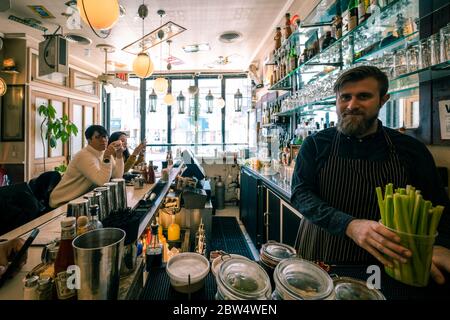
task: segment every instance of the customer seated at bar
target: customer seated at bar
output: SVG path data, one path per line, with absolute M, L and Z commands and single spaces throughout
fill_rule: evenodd
M 379 223 L 380 216 L 375 189 L 393 183 L 395 187 L 404 187 L 409 184 L 422 191 L 423 199 L 429 200 L 435 205 L 444 205 L 445 209 L 438 228 L 439 235 L 435 244 L 450 246 L 450 225 L 449 200 L 442 186 L 432 155 L 423 143 L 409 136 L 384 126 L 378 118 L 379 110 L 389 100 L 387 76 L 378 68 L 370 66 L 360 66 L 345 72 L 339 77 L 334 86 L 336 97 L 336 109 L 338 116 L 338 126 L 320 131 L 306 138 L 297 157 L 293 178 L 291 201 L 304 217 L 299 227 L 297 245 L 300 254 L 305 259 L 348 264 L 370 264 L 378 261 L 391 267 L 393 261 L 406 262 L 414 253 L 399 244 L 399 237 Z M 438 269 L 450 269 L 448 250 L 435 245 L 431 274 L 435 280 L 442 283 Z M 442 263 L 443 256 L 447 256 Z
M 123 154 L 123 158 L 125 163 L 124 166 L 124 173 L 128 172 L 131 168 L 145 161 L 144 155 L 145 151 L 146 142 L 142 142 L 136 147 L 131 155 L 128 149 L 127 138 L 126 132 L 118 131 L 111 134 L 109 138 L 108 144 L 117 141 L 121 141 L 124 149 Z
M 101 186 L 112 178 L 121 178 L 124 172 L 123 151 L 122 142 L 119 140 L 108 144 L 108 132 L 103 126 L 97 125 L 90 125 L 85 132 L 85 136 L 88 142 L 87 146 L 78 152 L 70 162 L 66 172 L 59 183 L 52 192 L 50 196 L 50 207 L 55 208 L 82 195 L 96 187 Z

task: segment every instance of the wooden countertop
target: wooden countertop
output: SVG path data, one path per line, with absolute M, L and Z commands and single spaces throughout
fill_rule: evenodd
M 43 246 L 52 240 L 60 236 L 60 222 L 65 216 L 67 209 L 67 205 L 63 205 L 38 218 L 1 236 L 2 239 L 12 239 L 18 237 L 22 237 L 25 239 L 34 228 L 39 227 L 40 233 L 31 246 L 28 251 L 27 263 L 22 268 L 13 278 L 8 280 L 0 289 L 0 300 L 23 300 L 23 277 L 41 262 L 41 255 Z M 169 182 L 163 190 L 157 200 L 154 209 L 149 212 L 141 224 L 140 231 L 143 231 L 153 216 L 169 189 L 171 183 L 180 171 L 182 166 L 171 169 L 169 177 Z M 127 196 L 127 201 L 128 207 L 135 208 L 144 195 L 151 190 L 154 184 L 145 184 L 143 189 L 135 189 L 131 186 L 126 186 Z M 123 287 L 122 281 L 130 281 L 123 278 L 121 279 L 121 291 Z M 121 292 L 118 296 L 128 296 Z

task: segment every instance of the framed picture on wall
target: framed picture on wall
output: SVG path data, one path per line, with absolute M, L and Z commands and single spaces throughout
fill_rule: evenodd
M 1 133 L 0 141 L 24 141 L 24 123 L 25 101 L 25 89 L 23 85 L 9 85 L 5 94 L 1 98 Z

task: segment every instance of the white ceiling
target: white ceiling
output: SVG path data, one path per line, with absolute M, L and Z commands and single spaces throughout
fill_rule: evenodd
M 234 55 L 229 59 L 233 62 L 224 66 L 218 66 L 217 70 L 246 70 L 263 42 L 267 41 L 276 23 L 280 23 L 284 14 L 290 7 L 294 0 L 169 0 L 144 0 L 145 4 L 149 7 L 149 14 L 145 21 L 145 30 L 146 34 L 160 25 L 160 18 L 156 13 L 158 9 L 164 9 L 167 13 L 162 22 L 172 21 L 186 28 L 185 32 L 172 38 L 173 42 L 171 50 L 172 55 L 184 61 L 182 65 L 173 66 L 173 70 L 208 70 L 207 65 L 221 56 Z M 84 46 L 71 44 L 70 55 L 88 62 L 100 73 L 103 68 L 103 57 L 99 50 L 95 48 L 95 44 L 104 43 L 116 46 L 116 52 L 112 54 L 109 59 L 127 64 L 126 70 L 130 70 L 134 56 L 120 50 L 126 45 L 142 37 L 142 20 L 137 15 L 137 10 L 142 0 L 118 0 L 126 9 L 126 16 L 120 19 L 117 24 L 113 27 L 111 36 L 106 39 L 97 38 L 87 25 L 82 22 L 82 30 L 69 30 L 66 26 L 66 18 L 60 14 L 67 11 L 66 0 L 12 0 L 12 9 L 0 13 L 0 33 L 14 33 L 23 32 L 28 34 L 39 41 L 43 41 L 42 32 L 19 23 L 8 20 L 8 15 L 13 14 L 21 18 L 35 18 L 41 20 L 44 26 L 48 28 L 50 33 L 56 30 L 57 24 L 62 25 L 64 33 L 71 32 L 81 34 L 93 40 L 92 45 Z M 219 41 L 217 36 L 226 31 L 237 31 L 243 34 L 242 40 L 236 43 L 227 44 Z M 205 42 L 209 43 L 212 51 L 195 53 L 185 53 L 181 47 L 185 45 Z M 54 19 L 41 19 L 27 5 L 43 5 L 54 15 Z M 155 64 L 155 70 L 165 70 L 165 63 L 160 64 L 160 45 L 150 49 L 150 54 Z M 168 52 L 167 43 L 162 45 L 162 56 L 166 59 Z M 86 48 L 90 48 L 90 56 L 85 56 Z M 301 3 L 309 2 L 305 0 L 295 0 Z M 111 71 L 115 68 L 108 66 Z

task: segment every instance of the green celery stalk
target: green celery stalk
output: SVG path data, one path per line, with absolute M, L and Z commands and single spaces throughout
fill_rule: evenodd
M 376 192 L 378 203 L 379 206 L 382 223 L 386 226 L 386 221 L 385 206 L 383 198 L 382 193 L 381 187 L 376 187 Z
M 439 205 L 431 209 L 431 217 L 429 225 L 428 233 L 431 237 L 432 236 L 436 233 L 438 225 L 444 210 L 444 207 Z
M 412 234 L 413 232 L 411 225 L 412 217 L 411 217 L 409 209 L 410 205 L 410 197 L 407 195 L 401 195 L 402 207 L 402 213 L 400 217 L 402 224 L 406 233 Z
M 420 235 L 426 236 L 428 233 L 428 212 L 432 206 L 432 205 L 431 201 L 427 201 L 429 200 L 425 201 L 424 200 L 424 204 L 422 208 L 422 211 L 419 218 L 418 225 L 418 230 L 417 234 Z
M 385 192 L 385 199 L 388 195 L 393 196 L 393 185 L 394 184 L 390 183 L 386 185 Z
M 386 222 L 385 226 L 394 229 L 396 229 L 394 221 L 394 207 L 393 196 L 389 195 L 385 198 L 385 216 Z
M 422 213 L 423 201 L 423 197 L 416 191 L 414 208 L 413 213 L 412 225 L 413 233 L 416 234 L 418 233 L 418 223 L 420 215 L 421 211 Z
M 395 193 L 393 197 L 394 201 L 394 219 L 395 229 L 402 232 L 406 232 L 406 228 L 403 222 L 402 216 L 403 214 L 403 205 L 401 196 L 399 193 Z

